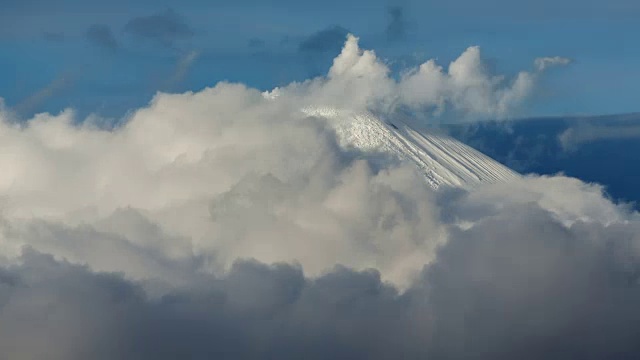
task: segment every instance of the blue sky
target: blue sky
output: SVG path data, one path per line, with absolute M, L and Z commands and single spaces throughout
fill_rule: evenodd
M 23 115 L 72 107 L 83 113 L 95 112 L 109 116 L 118 116 L 147 102 L 155 92 L 197 90 L 223 80 L 238 82 L 265 89 L 325 73 L 340 48 L 344 33 L 351 32 L 361 37 L 363 47 L 373 49 L 398 71 L 434 57 L 445 66 L 469 46 L 480 45 L 484 56 L 501 73 L 513 74 L 522 69 L 529 69 L 534 58 L 542 56 L 562 56 L 574 60 L 571 65 L 548 72 L 541 81 L 534 98 L 517 116 L 625 113 L 638 111 L 637 95 L 640 91 L 640 51 L 635 34 L 640 33 L 640 2 L 629 0 L 599 1 L 554 1 L 458 0 L 445 2 L 425 1 L 335 1 L 311 2 L 282 0 L 266 2 L 252 0 L 234 1 L 185 1 L 180 3 L 164 1 L 83 1 L 1 0 L 0 8 L 0 95 L 10 107 L 17 107 Z

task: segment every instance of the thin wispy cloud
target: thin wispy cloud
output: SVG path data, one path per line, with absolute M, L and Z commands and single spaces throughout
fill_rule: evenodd
M 66 72 L 61 74 L 49 83 L 28 97 L 22 100 L 15 105 L 14 110 L 20 114 L 27 114 L 37 110 L 44 102 L 60 93 L 72 85 L 74 78 L 73 74 L 70 72 Z
M 179 58 L 175 68 L 174 72 L 171 76 L 166 82 L 164 88 L 171 89 L 181 82 L 183 81 L 189 70 L 200 55 L 200 51 L 193 50 L 188 52 Z
M 575 150 L 581 145 L 599 141 L 614 140 L 633 139 L 640 138 L 640 125 L 636 124 L 622 125 L 618 124 L 610 125 L 594 125 L 586 124 L 571 127 L 567 129 L 558 136 L 558 140 L 565 150 Z
M 124 30 L 131 35 L 138 38 L 147 40 L 167 46 L 174 46 L 175 42 L 191 38 L 195 33 L 185 19 L 173 9 L 169 9 L 152 15 L 136 17 L 132 19 L 125 25 Z
M 553 57 L 543 57 L 535 59 L 534 64 L 538 71 L 543 71 L 551 67 L 561 66 L 565 66 L 571 64 L 572 60 L 568 58 L 557 56 Z
M 66 38 L 64 34 L 65 33 L 59 32 L 49 31 L 46 31 L 42 32 L 42 38 L 46 40 L 51 42 L 58 43 L 64 42 Z
M 88 41 L 97 46 L 103 49 L 110 51 L 115 51 L 120 47 L 111 29 L 108 25 L 102 24 L 92 24 L 87 30 L 85 34 Z
M 248 47 L 256 49 L 257 48 L 261 48 L 265 46 L 265 41 L 261 39 L 257 38 L 250 38 L 247 43 Z
M 406 36 L 407 30 L 407 26 L 405 16 L 405 9 L 400 6 L 392 6 L 387 9 L 389 21 L 386 28 L 386 33 L 388 40 L 393 41 L 397 41 L 402 39 Z

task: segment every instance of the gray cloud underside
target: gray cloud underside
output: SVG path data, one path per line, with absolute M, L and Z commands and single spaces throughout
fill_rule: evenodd
M 358 272 L 340 267 L 314 279 L 306 278 L 298 265 L 268 265 L 252 261 L 238 261 L 224 277 L 200 276 L 200 280 L 189 287 L 174 289 L 158 297 L 151 297 L 143 284 L 127 281 L 117 274 L 95 273 L 84 267 L 54 260 L 27 248 L 17 264 L 0 269 L 0 356 L 8 358 L 91 359 L 162 359 L 211 357 L 240 359 L 261 358 L 295 358 L 384 359 L 388 358 L 509 359 L 636 358 L 640 352 L 638 343 L 640 312 L 636 304 L 640 298 L 638 249 L 640 229 L 637 223 L 609 227 L 581 222 L 567 228 L 538 206 L 522 204 L 500 212 L 473 229 L 453 231 L 447 244 L 439 250 L 436 262 L 426 268 L 417 281 L 403 293 L 382 282 L 376 270 Z M 460 200 L 455 206 L 475 205 Z

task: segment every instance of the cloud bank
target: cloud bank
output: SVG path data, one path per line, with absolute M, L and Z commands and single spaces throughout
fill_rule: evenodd
M 123 124 L 112 129 L 99 128 L 100 118 L 78 122 L 71 110 L 56 115 L 40 114 L 24 123 L 11 122 L 3 110 L 0 137 L 0 358 L 96 359 L 255 358 L 408 358 L 488 359 L 636 358 L 640 352 L 638 344 L 639 322 L 640 217 L 622 204 L 611 203 L 600 186 L 565 177 L 524 177 L 507 184 L 484 185 L 472 191 L 449 189 L 433 191 L 414 167 L 376 153 L 342 145 L 335 132 L 335 120 L 304 114 L 303 107 L 325 105 L 362 111 L 406 88 L 428 74 L 424 86 L 471 111 L 514 90 L 487 83 L 473 47 L 445 71 L 425 65 L 400 81 L 389 78 L 387 69 L 372 52 L 360 50 L 351 36 L 327 76 L 266 93 L 238 84 L 221 83 L 201 91 L 178 94 L 158 93 L 148 106 L 132 112 Z M 427 92 L 412 99 L 430 99 Z

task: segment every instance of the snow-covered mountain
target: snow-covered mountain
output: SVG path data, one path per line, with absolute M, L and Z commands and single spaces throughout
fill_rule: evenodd
M 308 108 L 303 110 L 308 116 L 319 116 L 329 119 L 335 127 L 343 146 L 354 147 L 363 150 L 388 152 L 402 159 L 413 162 L 424 174 L 430 185 L 435 189 L 443 185 L 457 187 L 470 188 L 482 183 L 492 183 L 506 181 L 517 178 L 519 174 L 478 151 L 453 138 L 430 131 L 417 131 L 404 121 L 398 118 L 383 120 L 370 113 L 357 113 L 329 108 Z

